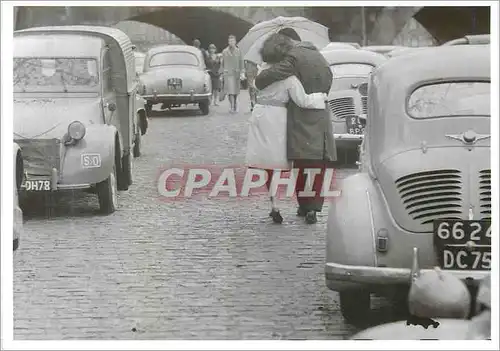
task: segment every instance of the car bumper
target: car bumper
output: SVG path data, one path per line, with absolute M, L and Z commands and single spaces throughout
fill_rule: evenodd
M 206 93 L 196 93 L 174 94 L 167 94 L 147 95 L 141 96 L 146 100 L 153 103 L 172 102 L 191 102 L 202 101 L 206 100 L 210 98 L 212 94 L 210 91 Z
M 52 171 L 52 177 L 41 177 L 30 175 L 28 175 L 28 179 L 38 181 L 49 181 L 50 183 L 49 190 L 44 189 L 43 183 L 41 183 L 39 188 L 35 190 L 29 189 L 31 190 L 26 190 L 26 179 L 21 186 L 21 192 L 25 194 L 30 193 L 38 193 L 59 191 L 70 190 L 78 190 L 89 189 L 94 185 L 90 183 L 72 184 L 63 184 L 59 183 L 58 171 L 54 168 Z
M 336 291 L 350 288 L 370 286 L 376 287 L 410 285 L 411 269 L 407 268 L 395 268 L 345 265 L 330 262 L 325 264 L 325 277 L 328 288 Z M 469 284 L 475 284 L 492 273 L 489 271 L 469 271 L 447 270 L 447 272 L 462 280 L 466 281 Z M 432 271 L 432 269 L 421 269 L 420 272 Z

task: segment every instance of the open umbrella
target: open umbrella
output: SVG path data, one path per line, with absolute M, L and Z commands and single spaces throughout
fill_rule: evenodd
M 303 41 L 311 42 L 320 50 L 329 43 L 328 28 L 320 24 L 303 17 L 284 17 L 280 16 L 271 20 L 259 23 L 251 28 L 247 34 L 242 38 L 238 45 L 245 59 L 258 64 L 262 62 L 259 51 L 262 47 L 264 42 L 271 34 L 276 33 L 282 29 L 289 28 L 294 29 Z

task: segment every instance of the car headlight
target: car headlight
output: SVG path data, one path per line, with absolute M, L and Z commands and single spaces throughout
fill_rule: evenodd
M 368 83 L 363 83 L 359 85 L 358 88 L 359 93 L 363 96 L 367 96 L 368 92 Z
M 77 141 L 82 139 L 85 135 L 86 133 L 86 129 L 84 125 L 79 121 L 73 121 L 68 127 L 68 136 L 72 139 Z

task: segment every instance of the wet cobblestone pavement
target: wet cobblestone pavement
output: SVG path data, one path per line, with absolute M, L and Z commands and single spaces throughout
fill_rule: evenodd
M 159 201 L 156 183 L 160 168 L 173 162 L 230 165 L 243 163 L 246 143 L 248 111 L 248 96 L 243 91 L 240 113 L 232 115 L 227 112 L 226 102 L 212 110 L 208 116 L 203 116 L 197 111 L 154 112 L 148 132 L 143 139 L 143 154 L 134 164 L 134 183 L 128 192 L 120 192 L 118 211 L 109 216 L 96 215 L 98 204 L 95 195 L 76 193 L 58 197 L 52 209 L 44 209 L 31 200 L 26 216 L 25 230 L 20 247 L 14 258 L 14 339 L 344 339 L 357 330 L 345 324 L 340 313 L 336 294 L 325 288 L 323 272 L 327 207 L 316 225 L 308 226 L 295 216 L 295 203 L 291 200 L 281 202 L 285 219 L 281 226 L 272 224 L 268 215 L 268 203 L 265 197 L 245 199 L 194 199 L 178 201 Z M 343 171 L 337 176 L 342 177 L 351 171 Z

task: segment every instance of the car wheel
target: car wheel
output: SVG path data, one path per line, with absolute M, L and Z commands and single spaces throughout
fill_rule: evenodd
M 344 318 L 348 323 L 352 324 L 356 324 L 362 321 L 366 320 L 367 316 L 370 311 L 370 293 L 363 291 L 347 291 L 339 293 L 340 297 L 340 302 L 341 312 Z
M 141 132 L 138 132 L 136 135 L 135 141 L 133 149 L 133 156 L 135 157 L 139 157 L 141 154 L 141 134 L 142 136 Z
M 146 133 L 148 126 L 148 120 L 147 116 L 145 112 L 142 113 L 141 112 L 139 116 L 140 120 L 140 122 L 139 120 L 141 135 L 147 134 Z
M 123 157 L 122 160 L 122 168 L 121 172 L 122 184 L 119 184 L 118 189 L 122 191 L 127 190 L 128 190 L 129 186 L 133 184 L 133 172 L 132 174 L 133 168 L 133 155 L 129 153 L 129 154 Z
M 19 248 L 19 244 L 20 240 L 17 238 L 13 240 L 13 251 L 15 251 Z
M 116 167 L 117 166 L 113 165 L 113 169 L 111 173 L 107 179 L 101 182 L 96 185 L 97 194 L 99 202 L 101 212 L 105 214 L 110 214 L 114 212 L 117 208 L 117 186 Z
M 204 115 L 208 115 L 209 113 L 210 106 L 209 101 L 204 101 L 199 103 L 199 107 L 203 114 Z

